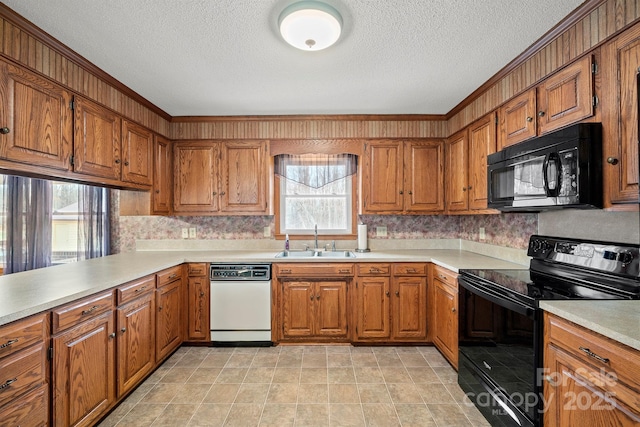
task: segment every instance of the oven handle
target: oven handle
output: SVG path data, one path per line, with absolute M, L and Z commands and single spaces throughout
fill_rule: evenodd
M 498 389 L 494 390 L 481 378 L 474 373 L 473 374 L 483 387 L 496 401 L 500 406 L 519 426 L 523 426 L 522 422 L 513 409 L 510 408 L 506 402 L 508 400 L 502 391 Z
M 512 299 L 507 296 L 498 294 L 490 291 L 490 290 L 475 284 L 469 281 L 464 277 L 461 276 L 457 282 L 471 293 L 477 294 L 490 301 L 509 310 L 514 311 L 522 315 L 532 318 L 534 313 L 535 309 Z

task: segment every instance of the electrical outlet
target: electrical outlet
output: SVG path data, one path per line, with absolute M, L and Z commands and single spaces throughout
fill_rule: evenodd
M 485 232 L 485 228 L 484 227 L 480 227 L 479 230 L 479 240 L 485 240 L 486 238 Z
M 377 226 L 376 229 L 376 236 L 379 237 L 387 237 L 387 227 L 385 226 Z
M 270 226 L 265 226 L 263 230 L 263 236 L 266 237 L 271 237 L 271 233 Z
M 182 228 L 182 238 L 184 239 L 188 239 L 189 237 L 189 232 L 188 228 Z
M 196 228 L 194 227 L 190 228 L 189 229 L 189 238 L 194 239 L 196 238 Z

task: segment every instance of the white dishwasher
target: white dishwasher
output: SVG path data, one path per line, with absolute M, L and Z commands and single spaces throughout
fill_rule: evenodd
M 211 294 L 210 315 L 211 339 L 213 344 L 246 345 L 271 345 L 271 264 L 215 264 L 210 265 Z

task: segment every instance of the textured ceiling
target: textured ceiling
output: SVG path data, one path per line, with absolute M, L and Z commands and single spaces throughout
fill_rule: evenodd
M 303 52 L 289 46 L 278 36 L 276 24 L 279 12 L 296 0 L 3 0 L 5 4 L 171 115 L 388 114 L 445 114 L 583 2 L 574 0 L 324 0 L 339 10 L 344 19 L 344 33 L 335 46 L 319 52 Z

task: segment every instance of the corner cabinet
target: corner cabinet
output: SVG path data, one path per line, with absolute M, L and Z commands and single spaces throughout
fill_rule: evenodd
M 611 207 L 637 210 L 640 202 L 638 126 L 638 78 L 640 67 L 640 24 L 636 24 L 621 35 L 602 47 L 603 79 L 603 95 L 608 106 L 603 112 L 603 167 L 605 186 L 605 207 Z
M 151 202 L 153 215 L 170 215 L 172 211 L 173 177 L 173 154 L 171 142 L 163 137 L 155 136 L 154 147 L 153 176 L 153 184 Z
M 268 141 L 179 141 L 174 143 L 174 213 L 181 215 L 193 214 L 206 215 L 236 214 L 241 215 L 263 215 L 268 213 L 268 185 L 269 179 L 268 156 Z
M 544 427 L 579 426 L 640 426 L 640 358 L 637 351 L 566 320 L 545 312 L 544 317 L 544 371 L 543 382 L 545 402 L 549 405 L 543 416 Z
M 276 335 L 279 341 L 302 342 L 349 342 L 348 317 L 348 289 L 354 274 L 354 265 L 341 263 L 329 264 L 300 264 L 274 264 L 274 270 L 276 278 L 272 283 L 276 288 L 274 293 L 277 299 L 278 314 Z
M 71 106 L 72 95 L 61 87 L 23 69 L 4 61 L 0 61 L 0 158 L 16 162 L 64 171 L 69 170 L 72 147 L 73 129 Z
M 432 290 L 432 316 L 434 324 L 432 337 L 433 341 L 436 346 L 450 363 L 457 369 L 458 363 L 458 295 L 457 274 L 438 266 L 433 265 L 431 274 Z
M 417 214 L 442 212 L 444 208 L 444 142 L 440 140 L 417 140 L 413 141 L 382 140 L 367 142 L 364 147 L 363 200 L 361 209 L 363 214 Z

